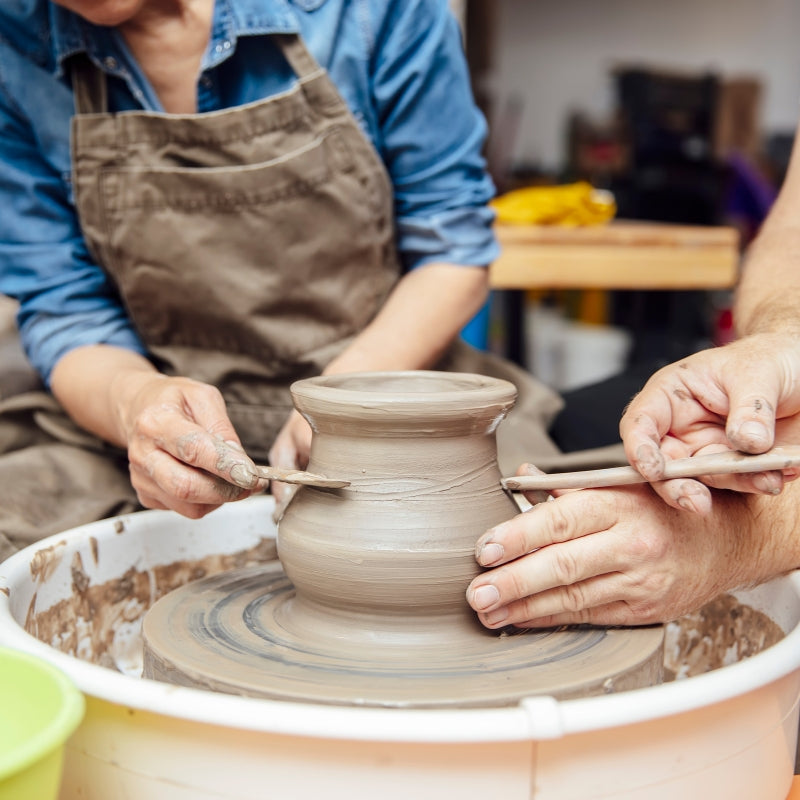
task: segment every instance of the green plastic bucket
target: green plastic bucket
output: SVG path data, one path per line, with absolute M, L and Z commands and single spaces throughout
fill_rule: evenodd
M 46 661 L 20 651 L 0 647 L 0 800 L 55 800 L 58 796 L 61 779 L 65 742 L 81 722 L 85 708 L 84 697 L 68 677 Z

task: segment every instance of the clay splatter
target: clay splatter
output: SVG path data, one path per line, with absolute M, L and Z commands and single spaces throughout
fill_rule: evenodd
M 44 611 L 36 612 L 36 594 L 32 600 L 26 617 L 25 630 L 40 640 L 66 654 L 128 674 L 139 675 L 141 668 L 141 623 L 145 613 L 159 597 L 191 580 L 234 568 L 269 562 L 277 557 L 274 539 L 265 539 L 252 548 L 231 554 L 219 554 L 200 559 L 180 561 L 146 570 L 137 570 L 132 567 L 122 575 L 103 584 L 91 585 L 78 552 L 71 563 L 72 591 L 70 596 Z
M 54 545 L 39 549 L 33 556 L 30 563 L 30 572 L 35 582 L 40 583 L 47 581 L 52 575 L 60 562 L 63 555 L 62 551 L 67 542 L 61 541 Z
M 785 636 L 780 627 L 766 615 L 738 601 L 734 596 L 725 594 L 712 601 L 695 613 L 687 615 L 667 625 L 665 647 L 665 679 L 670 680 L 702 674 L 745 659 L 757 654 L 781 640 Z

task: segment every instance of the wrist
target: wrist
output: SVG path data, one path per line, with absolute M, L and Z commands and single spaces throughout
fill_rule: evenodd
M 130 439 L 130 433 L 134 427 L 136 418 L 142 405 L 142 398 L 146 396 L 148 389 L 157 382 L 162 381 L 167 377 L 159 373 L 154 369 L 140 366 L 116 371 L 108 384 L 107 395 L 107 402 L 113 426 L 112 434 L 116 444 L 127 447 Z
M 771 297 L 756 306 L 747 314 L 739 314 L 736 318 L 736 327 L 737 333 L 740 337 L 762 335 L 775 335 L 783 337 L 789 337 L 796 341 L 800 341 L 800 321 L 797 316 L 797 309 L 800 304 L 800 299 L 792 294 L 785 298 Z

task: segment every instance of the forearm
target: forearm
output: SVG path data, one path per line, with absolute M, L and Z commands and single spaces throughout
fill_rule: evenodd
M 142 356 L 132 351 L 107 345 L 93 345 L 73 349 L 59 360 L 52 373 L 51 386 L 53 393 L 73 420 L 82 427 L 110 443 L 123 447 L 128 445 L 126 431 L 130 422 L 126 418 L 126 408 L 130 407 L 132 398 L 145 384 L 161 377 L 151 363 Z
M 431 368 L 443 354 L 462 328 L 482 306 L 486 299 L 488 290 L 487 272 L 483 268 L 434 263 L 419 268 L 405 275 L 397 285 L 384 306 L 370 324 L 353 341 L 348 348 L 325 369 L 326 375 L 351 371 L 422 369 Z
M 735 314 L 737 330 L 740 335 L 769 332 L 786 332 L 790 335 L 800 336 L 800 148 L 795 147 L 781 192 L 761 230 L 749 250 L 737 292 Z
M 748 254 L 740 283 L 737 290 L 735 309 L 736 328 L 739 336 L 763 333 L 784 332 L 792 336 L 800 336 L 800 226 L 786 220 L 775 220 L 763 230 Z
M 673 613 L 663 614 L 664 619 L 695 609 L 718 594 L 753 587 L 791 571 L 800 565 L 800 538 L 796 535 L 800 505 L 800 484 L 796 482 L 786 483 L 780 495 L 745 494 L 727 490 L 714 490 L 713 511 L 704 518 L 670 510 L 663 516 L 664 533 L 672 539 L 669 547 L 674 549 L 675 574 L 677 578 L 675 599 L 678 604 Z
M 736 511 L 729 517 L 723 513 L 720 518 L 723 526 L 728 525 L 732 534 L 738 538 L 740 547 L 739 562 L 742 574 L 736 584 L 727 588 L 754 585 L 800 567 L 800 537 L 797 533 L 800 522 L 800 481 L 795 480 L 785 484 L 782 493 L 776 496 L 752 495 L 735 495 L 731 492 L 726 501 L 737 506 Z

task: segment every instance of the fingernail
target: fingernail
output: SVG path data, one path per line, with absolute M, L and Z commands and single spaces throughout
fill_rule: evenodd
M 490 625 L 495 625 L 504 621 L 508 618 L 509 614 L 506 607 L 501 607 L 484 615 L 486 623 Z
M 501 524 L 490 529 L 477 539 L 475 549 L 475 558 L 480 561 L 482 551 L 484 551 L 488 545 L 498 543 L 494 541 L 498 535 L 502 534 L 504 522 Z
M 492 542 L 488 542 L 480 547 L 477 554 L 477 560 L 480 565 L 485 566 L 490 566 L 500 561 L 504 556 L 504 548 L 499 544 Z
M 554 498 L 545 490 L 528 490 L 523 492 L 524 495 L 533 508 L 531 510 L 541 504 Z
M 639 447 L 636 452 L 635 466 L 644 476 L 653 479 L 660 477 L 662 465 L 657 448 L 653 445 L 645 444 Z
M 769 431 L 764 424 L 756 421 L 751 420 L 742 423 L 739 427 L 735 434 L 736 441 L 743 444 L 746 443 L 752 445 L 763 445 L 768 444 L 770 437 Z
M 781 493 L 782 484 L 780 478 L 768 473 L 762 473 L 754 476 L 752 483 L 755 489 L 762 494 L 777 495 Z
M 697 491 L 690 488 L 676 498 L 677 503 L 681 509 L 702 515 L 704 515 L 711 510 L 711 496 L 702 490 Z
M 251 488 L 257 484 L 258 480 L 258 476 L 249 465 L 240 463 L 233 466 L 230 471 L 230 480 L 237 485 L 243 488 Z
M 491 585 L 484 585 L 475 589 L 472 594 L 472 607 L 479 611 L 482 611 L 491 607 L 497 603 L 500 599 L 499 593 L 495 586 Z

